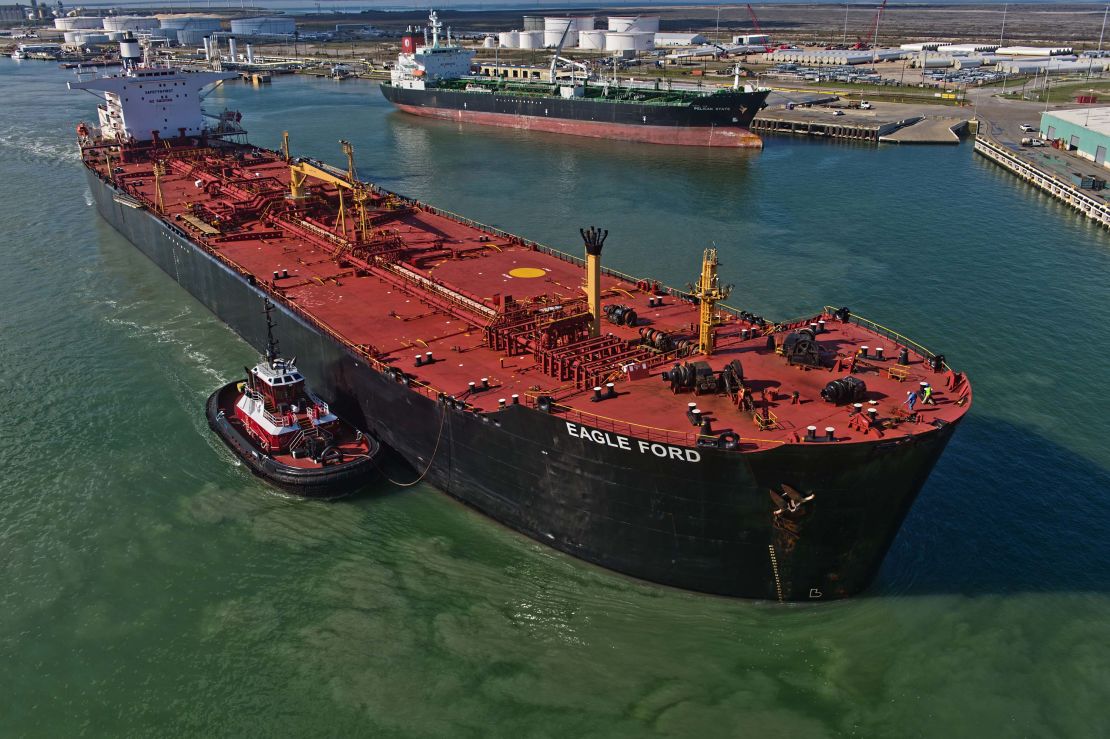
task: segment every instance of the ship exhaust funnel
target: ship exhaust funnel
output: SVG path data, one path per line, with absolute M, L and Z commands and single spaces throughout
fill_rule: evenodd
M 590 332 L 590 337 L 598 337 L 601 332 L 601 270 L 600 255 L 604 243 L 609 231 L 592 227 L 588 229 L 580 229 L 586 253 L 586 272 L 587 284 L 586 288 L 591 319 Z

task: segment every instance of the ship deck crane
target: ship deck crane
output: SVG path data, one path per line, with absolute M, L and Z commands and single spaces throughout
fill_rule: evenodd
M 716 325 L 715 306 L 717 302 L 726 300 L 731 291 L 731 286 L 721 286 L 716 272 L 719 265 L 716 248 L 709 248 L 704 251 L 701 276 L 693 294 L 699 301 L 700 312 L 699 351 L 706 356 L 711 356 L 715 348 L 715 330 Z
M 290 158 L 288 132 L 283 132 L 282 152 L 290 167 L 290 197 L 294 199 L 303 199 L 307 194 L 306 182 L 310 178 L 334 185 L 339 188 L 339 210 L 336 222 L 336 226 L 346 238 L 347 218 L 343 195 L 344 190 L 350 191 L 356 207 L 358 235 L 364 239 L 368 238 L 368 229 L 365 204 L 370 197 L 370 193 L 364 184 L 357 180 L 353 147 L 348 141 L 341 140 L 340 144 L 348 162 L 346 177 L 340 176 L 309 162 L 301 161 L 294 161 Z

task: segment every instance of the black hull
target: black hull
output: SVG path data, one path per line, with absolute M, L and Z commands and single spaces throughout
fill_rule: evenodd
M 303 497 L 329 499 L 349 495 L 375 476 L 375 458 L 380 451 L 380 446 L 372 438 L 370 453 L 366 458 L 354 460 L 317 469 L 298 468 L 283 464 L 260 452 L 250 440 L 229 422 L 220 409 L 220 395 L 239 383 L 236 381 L 218 389 L 210 396 L 206 404 L 206 415 L 209 426 L 254 474 L 272 485 L 289 493 Z
M 384 82 L 380 87 L 387 100 L 396 105 L 455 110 L 511 116 L 535 116 L 589 123 L 602 123 L 634 126 L 645 125 L 667 127 L 732 127 L 747 128 L 764 105 L 768 92 L 724 92 L 701 98 L 687 105 L 670 105 L 575 98 L 523 96 L 505 93 L 478 92 L 430 87 L 424 90 L 402 88 Z
M 365 361 L 277 300 L 283 345 L 296 349 L 299 365 L 342 418 L 369 431 L 418 470 L 429 469 L 425 480 L 492 518 L 543 543 L 590 562 L 646 580 L 691 590 L 760 599 L 807 600 L 842 598 L 859 592 L 870 584 L 911 505 L 955 429 L 951 424 L 913 437 L 847 444 L 788 445 L 755 453 L 699 448 L 700 461 L 661 458 L 632 438 L 630 450 L 569 434 L 567 420 L 518 405 L 484 416 L 450 408 L 367 366 Z M 190 242 L 184 233 L 143 209 L 117 202 L 115 187 L 88 169 L 89 184 L 102 217 L 257 350 L 265 348 L 267 331 L 257 317 L 264 290 Z M 816 497 L 791 518 L 778 514 L 771 493 L 785 484 Z

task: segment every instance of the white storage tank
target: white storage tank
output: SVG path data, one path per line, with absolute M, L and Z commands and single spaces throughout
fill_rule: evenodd
M 544 31 L 540 30 L 530 30 L 520 32 L 519 37 L 519 49 L 535 49 L 542 48 L 544 43 Z
M 276 17 L 253 17 L 255 18 L 236 19 L 230 20 L 231 34 L 246 36 L 263 35 L 291 35 L 296 31 L 295 24 L 293 18 Z
M 109 41 L 116 42 L 120 42 L 129 35 L 130 31 L 109 31 L 105 34 L 108 36 Z
M 610 16 L 608 20 L 608 30 L 616 32 L 649 32 L 653 34 L 659 32 L 659 25 L 660 21 L 659 16 Z
M 645 51 L 654 48 L 654 33 L 646 32 L 611 32 L 606 35 L 605 42 L 607 51 L 628 52 Z
M 167 32 L 166 36 L 173 37 L 177 31 L 190 30 L 207 31 L 206 35 L 211 32 L 220 30 L 221 24 L 219 17 L 197 14 L 171 14 L 158 16 L 160 27 Z
M 202 44 L 204 39 L 212 34 L 213 30 L 197 29 L 182 29 L 175 32 L 177 42 L 184 46 L 196 46 Z
M 102 19 L 98 17 L 80 16 L 64 17 L 54 19 L 55 29 L 60 30 L 67 31 L 87 29 L 98 29 L 102 28 Z
M 578 45 L 578 32 L 576 19 L 561 17 L 545 17 L 544 40 L 544 46 L 551 48 L 557 47 L 565 35 L 564 47 L 570 48 Z
M 483 48 L 494 48 L 497 46 L 498 40 L 495 36 L 490 35 L 483 38 Z
M 150 16 L 115 16 L 103 18 L 103 27 L 105 31 L 112 31 L 123 32 L 130 31 L 134 32 L 158 29 L 160 26 L 158 18 Z
M 520 32 L 516 30 L 504 31 L 498 34 L 498 42 L 501 47 L 514 49 L 520 47 Z
M 606 47 L 606 37 L 608 32 L 604 30 L 588 30 L 579 32 L 579 41 L 578 48 L 584 50 L 604 50 Z
M 577 46 L 579 42 L 579 32 L 574 29 L 564 30 L 546 30 L 543 32 L 544 36 L 543 45 L 548 48 L 553 48 L 557 47 L 562 39 L 564 48 L 571 48 Z M 563 39 L 565 32 L 565 41 Z
M 79 46 L 87 46 L 108 43 L 109 39 L 108 34 L 85 31 L 73 31 L 64 33 L 66 43 Z

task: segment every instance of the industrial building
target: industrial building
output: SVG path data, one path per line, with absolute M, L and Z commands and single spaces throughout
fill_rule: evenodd
M 667 47 L 690 46 L 705 44 L 707 41 L 706 37 L 701 34 L 695 33 L 674 33 L 662 32 L 654 34 L 654 45 L 657 47 Z
M 1110 107 L 1099 107 L 1052 111 L 1043 113 L 1041 119 L 1041 131 L 1046 139 L 1063 141 L 1067 148 L 1082 157 L 1105 167 L 1110 167 L 1106 159 L 1107 151 L 1110 146 Z
M 0 23 L 19 23 L 27 20 L 27 9 L 25 6 L 16 4 L 17 5 L 0 5 Z
M 733 37 L 733 44 L 746 45 L 767 45 L 771 43 L 770 35 L 764 34 L 747 34 L 745 35 L 737 35 Z

